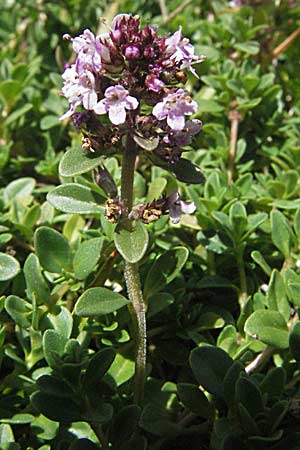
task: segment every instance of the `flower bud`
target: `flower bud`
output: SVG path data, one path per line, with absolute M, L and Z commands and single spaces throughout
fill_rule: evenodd
M 128 59 L 138 59 L 140 56 L 140 51 L 138 47 L 133 45 L 129 45 L 131 46 L 126 47 L 125 52 L 125 57 Z

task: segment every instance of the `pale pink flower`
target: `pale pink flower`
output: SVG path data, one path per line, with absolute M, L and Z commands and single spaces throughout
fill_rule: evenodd
M 134 97 L 129 95 L 127 90 L 123 86 L 119 85 L 115 85 L 107 88 L 104 94 L 104 98 L 93 107 L 94 111 L 98 114 L 103 114 L 108 113 L 110 121 L 114 124 L 117 125 L 124 123 L 126 120 L 126 110 L 130 110 L 138 108 L 139 101 Z
M 185 115 L 189 115 L 194 113 L 197 111 L 198 107 L 197 103 L 188 95 L 186 91 L 182 89 L 178 89 L 176 92 L 169 94 L 163 98 L 162 102 L 157 103 L 154 107 L 152 112 L 155 117 L 159 120 L 167 119 L 167 123 L 172 130 L 177 131 L 182 130 L 185 126 Z

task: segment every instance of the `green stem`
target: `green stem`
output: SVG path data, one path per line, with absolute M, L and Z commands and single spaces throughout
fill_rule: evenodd
M 131 302 L 129 310 L 133 319 L 134 328 L 135 356 L 135 367 L 134 390 L 134 401 L 138 404 L 142 401 L 144 393 L 144 386 L 146 363 L 146 309 L 142 294 L 139 273 L 138 264 L 125 261 L 125 267 L 124 274 L 129 298 Z M 133 202 L 133 192 L 134 172 L 136 156 L 136 148 L 134 143 L 129 137 L 123 154 L 121 182 L 121 198 L 125 203 L 126 207 L 129 213 L 132 208 Z
M 241 308 L 243 308 L 246 302 L 247 298 L 247 285 L 245 268 L 244 259 L 244 254 L 243 250 L 239 249 L 238 249 L 236 253 L 237 262 L 239 274 L 240 282 L 240 288 L 239 301 Z

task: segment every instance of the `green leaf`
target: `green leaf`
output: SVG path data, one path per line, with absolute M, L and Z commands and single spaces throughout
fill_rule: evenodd
M 176 247 L 166 252 L 162 255 L 154 262 L 149 271 L 146 278 L 144 288 L 144 294 L 146 298 L 150 297 L 162 289 L 174 279 L 180 272 L 186 261 L 188 257 L 188 252 L 187 248 L 183 247 Z
M 276 210 L 271 212 L 271 234 L 272 240 L 274 244 L 280 251 L 286 259 L 289 255 L 291 250 L 291 235 L 289 226 L 285 217 L 281 212 Z
M 257 310 L 248 318 L 245 324 L 245 329 L 246 333 L 253 337 L 259 339 L 266 344 L 280 349 L 284 349 L 288 348 L 289 344 L 289 337 L 288 330 L 286 322 L 284 318 L 279 312 L 270 310 Z
M 60 162 L 59 167 L 59 172 L 61 176 L 68 177 L 79 175 L 88 172 L 93 169 L 99 166 L 103 161 L 103 157 L 93 153 L 85 153 L 80 147 L 76 147 L 68 150 L 63 156 Z
M 68 270 L 70 267 L 70 263 L 71 253 L 70 248 L 68 242 L 60 233 L 55 230 L 45 226 L 41 226 L 43 227 L 38 228 L 34 236 L 34 242 L 37 256 L 38 256 L 40 263 L 45 270 L 52 272 L 59 273 L 64 270 Z
M 35 179 L 28 177 L 24 178 L 20 178 L 15 180 L 8 184 L 3 193 L 3 197 L 6 204 L 8 204 L 14 200 L 21 200 L 23 201 L 28 199 L 32 193 L 36 183 Z
M 47 315 L 45 318 L 45 322 L 47 322 L 49 328 L 53 328 L 57 333 L 66 339 L 70 338 L 71 336 L 73 325 L 73 318 L 71 313 L 66 307 L 62 306 L 55 305 Z
M 258 251 L 254 250 L 256 251 L 252 251 L 251 256 L 252 258 L 261 268 L 268 276 L 271 276 L 271 272 L 272 270 L 271 268 L 265 260 L 263 255 Z
M 198 382 L 209 392 L 218 396 L 222 396 L 222 383 L 226 373 L 231 366 L 233 361 L 225 351 L 217 347 L 207 346 L 203 346 L 192 350 L 190 357 L 190 364 L 193 372 Z
M 51 368 L 57 368 L 57 363 L 59 359 L 64 353 L 65 346 L 66 342 L 66 338 L 56 331 L 49 329 L 51 330 L 46 330 L 43 336 L 43 341 L 44 355 L 46 360 L 48 364 Z
M 290 316 L 290 307 L 287 298 L 284 283 L 281 275 L 278 270 L 274 269 L 272 272 L 268 290 L 267 293 L 267 299 L 268 305 L 270 310 L 275 310 L 281 313 L 287 322 Z
M 245 41 L 247 42 L 240 43 L 236 43 L 234 46 L 234 48 L 243 52 L 251 55 L 255 55 L 259 52 L 260 48 L 259 43 L 255 41 Z
M 6 424 L 1 424 L 0 427 L 0 444 L 7 444 L 11 442 L 15 442 L 15 441 L 12 429 L 11 429 L 10 425 Z
M 119 386 L 131 379 L 133 377 L 135 369 L 135 363 L 132 359 L 128 359 L 128 358 L 119 353 L 118 353 L 115 358 L 108 372 L 109 377 L 113 379 L 116 385 Z
M 41 130 L 47 130 L 60 125 L 60 122 L 57 116 L 55 115 L 45 115 L 41 120 L 40 124 Z
M 35 392 L 31 397 L 31 402 L 35 408 L 48 418 L 52 420 L 64 423 L 69 422 L 76 422 L 82 420 L 84 420 L 84 416 L 79 407 L 72 399 L 68 398 L 57 397 L 43 392 Z
M 123 407 L 117 415 L 114 420 L 112 432 L 114 447 L 119 449 L 121 447 L 122 443 L 128 441 L 136 431 L 139 425 L 139 420 L 141 413 L 141 409 L 136 405 L 130 405 Z
M 20 266 L 18 261 L 13 257 L 4 253 L 0 253 L 0 282 L 9 280 L 13 278 L 18 274 L 20 270 Z
M 149 184 L 147 198 L 147 202 L 151 202 L 152 200 L 160 198 L 167 184 L 167 182 L 166 178 L 161 177 L 157 177 Z
M 188 160 L 182 158 L 177 162 L 168 166 L 168 170 L 173 173 L 178 180 L 186 183 L 195 184 L 200 184 L 204 183 L 205 179 L 204 175 L 200 168 L 195 164 Z
M 233 363 L 226 373 L 224 378 L 222 387 L 223 393 L 224 398 L 229 407 L 233 406 L 235 402 L 235 390 L 236 384 L 238 380 L 242 374 L 245 374 L 245 372 L 243 364 L 239 361 L 234 361 Z
M 162 311 L 174 302 L 174 298 L 171 294 L 164 292 L 158 292 L 148 298 L 147 317 L 149 319 L 157 314 Z
M 265 376 L 262 381 L 260 385 L 260 389 L 263 394 L 266 393 L 268 394 L 269 398 L 273 399 L 275 397 L 280 398 L 284 390 L 286 381 L 286 373 L 284 367 L 272 367 L 269 371 Z
M 125 227 L 120 224 L 116 227 L 114 238 L 115 245 L 117 249 L 124 259 L 128 262 L 132 263 L 136 263 L 142 259 L 147 249 L 149 240 L 148 233 L 145 226 L 141 221 L 137 221 L 133 229 L 129 231 Z
M 5 303 L 5 308 L 8 313 L 12 318 L 16 324 L 23 328 L 28 328 L 31 326 L 31 322 L 29 318 L 31 314 L 31 310 L 28 304 L 24 300 L 19 297 L 14 295 L 7 296 Z
M 50 297 L 50 291 L 48 286 L 42 274 L 38 258 L 35 254 L 30 253 L 27 258 L 24 265 L 24 274 L 26 282 L 27 292 L 27 297 L 32 301 L 36 300 L 38 304 L 47 304 Z
M 238 403 L 238 412 L 242 428 L 247 435 L 258 435 L 259 433 L 259 429 L 255 421 L 244 405 L 242 403 Z
M 290 333 L 289 340 L 289 344 L 291 352 L 293 356 L 299 364 L 300 360 L 300 323 L 298 320 L 293 326 Z
M 117 310 L 130 303 L 126 298 L 119 294 L 106 288 L 100 287 L 95 287 L 87 290 L 80 296 L 76 304 L 75 308 L 75 312 L 78 316 L 87 317 L 99 316 L 111 313 Z
M 103 244 L 103 238 L 92 238 L 81 243 L 78 248 L 74 256 L 73 263 L 74 272 L 76 279 L 83 280 L 95 270 L 98 261 L 100 257 Z
M 74 391 L 67 382 L 60 378 L 56 377 L 52 375 L 41 375 L 36 382 L 38 388 L 45 393 L 59 397 L 66 398 L 70 398 L 74 396 Z
M 149 403 L 151 404 L 147 404 L 143 410 L 140 421 L 140 426 L 147 431 L 156 436 L 161 436 L 165 438 L 169 437 L 174 438 L 179 435 L 181 430 L 179 425 L 172 422 L 170 413 L 160 406 L 156 405 Z
M 150 138 L 146 138 L 139 134 L 135 133 L 133 136 L 134 141 L 142 148 L 146 150 L 146 151 L 150 151 L 150 152 L 156 149 L 159 143 L 159 137 L 155 136 L 157 137 L 154 136 Z
M 97 383 L 99 383 L 112 364 L 115 358 L 116 354 L 114 348 L 105 348 L 94 355 L 90 360 L 85 374 L 83 383 L 86 388 L 96 387 Z
M 186 383 L 179 383 L 177 386 L 177 392 L 180 399 L 183 404 L 187 408 L 192 412 L 203 418 L 208 419 L 212 417 L 212 408 L 207 398 L 203 392 L 196 386 L 192 384 Z
M 262 395 L 259 388 L 257 386 L 251 379 L 245 376 L 241 376 L 237 381 L 236 386 L 236 391 L 235 398 L 237 403 L 241 403 L 246 409 L 253 418 L 258 414 L 263 411 L 264 408 Z
M 87 187 L 80 184 L 73 183 L 69 183 L 57 187 L 47 195 L 47 200 L 57 209 L 66 213 L 85 214 L 100 214 L 104 212 L 104 208 L 99 203 L 103 202 L 104 199 Z

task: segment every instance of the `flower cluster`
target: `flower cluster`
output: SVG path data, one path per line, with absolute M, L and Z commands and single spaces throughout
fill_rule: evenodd
M 69 102 L 69 109 L 60 119 L 71 117 L 74 124 L 83 131 L 83 149 L 94 152 L 102 152 L 104 156 L 121 150 L 126 138 L 151 159 L 156 164 L 175 166 L 180 160 L 183 149 L 201 129 L 201 121 L 186 117 L 197 113 L 198 106 L 184 87 L 187 77 L 185 72 L 189 71 L 197 77 L 193 64 L 202 61 L 203 57 L 196 56 L 192 44 L 182 34 L 181 28 L 172 35 L 159 36 L 157 30 L 148 24 L 142 28 L 139 17 L 128 14 L 119 14 L 114 18 L 109 32 L 96 36 L 88 28 L 79 36 L 73 38 L 69 35 L 64 35 L 64 39 L 71 41 L 76 57 L 73 63 L 66 66 L 63 76 L 64 82 L 62 92 Z M 166 210 L 172 212 L 172 207 L 164 207 L 162 213 Z
M 60 120 L 76 115 L 76 123 L 83 125 L 93 134 L 89 120 L 76 111 L 79 106 L 97 116 L 108 115 L 109 121 L 105 127 L 118 128 L 121 136 L 129 133 L 134 139 L 136 134 L 147 139 L 157 137 L 157 156 L 172 162 L 172 155 L 177 161 L 178 148 L 188 144 L 192 136 L 201 130 L 201 122 L 195 119 L 186 121 L 186 116 L 197 112 L 197 104 L 182 87 L 177 88 L 178 81 L 185 82 L 187 77 L 182 70 L 189 70 L 197 77 L 193 64 L 202 61 L 203 57 L 195 57 L 193 45 L 182 34 L 181 28 L 172 35 L 159 37 L 157 30 L 149 25 L 141 29 L 139 17 L 121 13 L 114 18 L 110 32 L 97 36 L 87 29 L 79 36 L 74 38 L 64 34 L 65 39 L 72 41 L 73 49 L 76 54 L 76 58 L 73 64 L 67 66 L 63 75 L 64 83 L 61 93 L 69 100 L 70 107 Z M 168 158 L 164 158 L 164 147 L 168 148 Z M 143 113 L 145 108 L 153 110 L 147 114 Z M 140 139 L 138 145 L 143 147 Z M 99 135 L 99 129 L 95 134 Z

